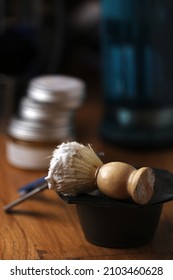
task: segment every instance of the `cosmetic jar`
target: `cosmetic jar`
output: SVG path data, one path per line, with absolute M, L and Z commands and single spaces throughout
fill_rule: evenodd
M 48 169 L 50 158 L 55 147 L 64 141 L 69 141 L 73 140 L 73 135 L 72 128 L 67 127 L 57 128 L 55 124 L 51 124 L 45 125 L 45 123 L 39 122 L 29 121 L 26 119 L 22 119 L 14 117 L 9 124 L 7 132 L 6 151 L 6 156 L 9 163 L 19 168 L 26 169 L 37 170 Z M 71 131 L 70 136 L 69 135 L 69 130 Z
M 85 83 L 80 79 L 72 77 L 60 75 L 47 75 L 43 76 L 37 77 L 33 79 L 30 81 L 27 92 L 28 97 L 38 102 L 47 103 L 54 103 L 59 104 L 59 107 L 67 109 L 75 109 L 79 107 L 82 103 L 85 96 Z
M 48 103 L 36 101 L 26 96 L 24 96 L 21 100 L 19 108 L 19 114 L 21 118 L 26 119 L 32 121 L 48 124 L 49 123 L 62 127 L 69 125 L 73 119 L 74 114 L 74 110 L 67 110 L 63 108 L 61 108 L 58 104 L 54 103 Z
M 7 142 L 7 158 L 8 162 L 15 166 L 20 168 L 37 170 L 40 169 L 48 169 L 51 155 L 56 146 L 64 142 L 75 140 L 75 125 L 74 118 L 75 110 L 82 104 L 85 94 L 85 84 L 82 80 L 68 76 L 54 75 L 44 75 L 46 76 L 41 76 L 31 79 L 25 94 L 22 98 L 19 105 L 17 114 L 11 120 L 8 127 L 7 132 L 8 137 Z

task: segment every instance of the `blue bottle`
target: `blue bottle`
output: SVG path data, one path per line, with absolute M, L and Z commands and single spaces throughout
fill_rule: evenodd
M 173 143 L 173 31 L 172 27 L 173 21 L 173 1 L 169 0 L 101 0 L 101 34 L 103 89 L 103 94 L 105 102 L 105 112 L 101 126 L 101 133 L 103 138 L 116 144 L 120 144 L 130 147 L 158 147 L 167 145 Z

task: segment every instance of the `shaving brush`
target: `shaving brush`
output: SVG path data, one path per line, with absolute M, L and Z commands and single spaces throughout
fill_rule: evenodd
M 49 169 L 48 176 L 45 178 L 48 182 L 48 187 L 54 189 L 59 193 L 75 195 L 81 193 L 90 192 L 98 188 L 101 192 L 111 198 L 120 199 L 125 199 L 130 198 L 137 203 L 144 204 L 150 200 L 154 191 L 155 176 L 153 170 L 149 167 L 143 167 L 138 169 L 126 163 L 120 162 L 111 162 L 104 164 L 96 154 L 91 145 L 86 146 L 75 142 L 70 142 L 66 143 L 63 143 L 54 150 Z
M 63 143 L 54 150 L 50 164 L 48 175 L 45 179 L 48 181 L 48 187 L 54 189 L 58 192 L 65 194 L 70 194 L 75 195 L 79 193 L 88 192 L 95 190 L 97 188 L 95 184 L 95 176 L 96 170 L 102 166 L 103 164 L 99 158 L 90 145 L 85 146 L 76 142 L 70 142 L 66 143 Z

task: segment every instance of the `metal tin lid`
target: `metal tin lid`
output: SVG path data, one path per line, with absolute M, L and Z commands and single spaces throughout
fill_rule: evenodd
M 70 139 L 68 138 L 73 138 L 73 125 L 69 126 L 57 127 L 56 125 L 52 124 L 45 125 L 45 123 L 36 122 L 24 119 L 21 119 L 17 117 L 13 117 L 15 118 L 12 118 L 7 129 L 7 133 L 11 136 L 15 138 L 20 140 L 31 141 L 40 142 L 38 141 L 45 142 L 49 142 L 59 140 L 64 141 Z
M 33 121 L 44 122 L 48 122 L 55 123 L 59 126 L 61 126 L 68 125 L 72 118 L 74 114 L 74 111 L 68 110 L 63 109 L 60 107 L 55 103 L 44 103 L 36 101 L 27 97 L 23 97 L 21 100 L 19 107 L 19 114 L 21 118 L 27 119 Z
M 29 98 L 31 98 L 40 102 L 55 102 L 66 108 L 75 108 L 81 105 L 82 102 L 85 94 L 85 84 L 82 80 L 75 78 L 66 76 L 58 75 L 44 75 L 46 76 L 42 76 L 32 79 L 30 83 L 29 84 L 27 93 Z

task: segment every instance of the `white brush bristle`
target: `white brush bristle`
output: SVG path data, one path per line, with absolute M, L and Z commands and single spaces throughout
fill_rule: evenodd
M 48 187 L 64 194 L 70 194 L 74 195 L 78 193 L 88 192 L 96 188 L 94 184 L 96 170 L 102 166 L 104 162 L 102 162 L 89 144 L 87 146 L 78 143 L 74 141 L 74 142 L 63 143 L 56 148 L 53 153 L 52 160 L 51 158 L 50 165 L 48 175 L 45 179 L 46 179 L 48 183 Z

